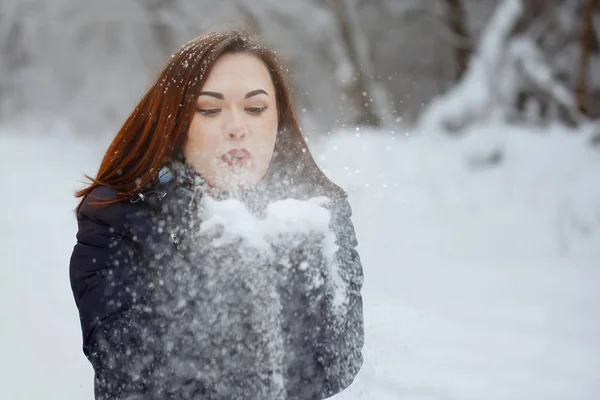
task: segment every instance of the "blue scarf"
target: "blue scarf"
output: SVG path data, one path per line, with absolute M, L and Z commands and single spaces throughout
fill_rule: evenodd
M 203 194 L 207 194 L 216 199 L 224 199 L 228 197 L 228 193 L 213 187 L 203 178 L 189 165 L 177 157 L 168 161 L 161 169 L 157 175 L 159 186 L 165 187 L 170 185 L 174 185 L 177 194 L 191 199 Z

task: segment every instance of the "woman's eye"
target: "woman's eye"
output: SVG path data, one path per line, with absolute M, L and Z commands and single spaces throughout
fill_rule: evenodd
M 212 116 L 215 115 L 220 112 L 220 109 L 198 109 L 198 113 L 199 112 L 204 115 L 208 116 Z
M 251 113 L 255 114 L 259 114 L 263 112 L 267 109 L 267 106 L 263 106 L 265 107 L 247 107 L 246 110 Z

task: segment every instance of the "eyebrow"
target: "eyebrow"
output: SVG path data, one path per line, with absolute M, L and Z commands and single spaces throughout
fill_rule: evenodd
M 199 93 L 199 96 L 206 95 L 204 96 L 209 96 L 222 100 L 224 100 L 224 96 L 222 93 L 209 91 L 204 91 Z M 264 94 L 268 96 L 268 94 L 265 90 L 261 89 L 257 89 L 249 92 L 245 95 L 245 99 L 255 96 L 259 94 Z
M 259 94 L 264 94 L 268 96 L 267 92 L 265 90 L 261 89 L 257 89 L 249 92 L 245 95 L 245 99 L 247 99 L 253 96 L 255 96 Z

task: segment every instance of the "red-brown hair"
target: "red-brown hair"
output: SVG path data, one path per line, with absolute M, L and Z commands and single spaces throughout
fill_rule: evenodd
M 108 186 L 117 192 L 117 198 L 105 201 L 101 204 L 112 204 L 133 196 L 154 179 L 164 164 L 176 151 L 180 151 L 185 143 L 188 129 L 200 91 L 216 60 L 223 54 L 240 52 L 253 54 L 262 60 L 268 68 L 275 87 L 279 122 L 278 135 L 273 161 L 298 164 L 298 170 L 315 184 L 332 189 L 338 194 L 346 194 L 322 173 L 314 161 L 302 136 L 292 103 L 290 91 L 283 69 L 275 51 L 249 38 L 243 31 L 219 31 L 201 35 L 183 46 L 173 54 L 116 135 L 105 154 L 95 178 L 85 175 L 92 182 L 74 195 L 81 199 L 77 210 L 89 194 L 98 186 Z

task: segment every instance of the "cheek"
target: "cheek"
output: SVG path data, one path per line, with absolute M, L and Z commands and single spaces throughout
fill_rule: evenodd
M 268 141 L 274 141 L 277 134 L 278 126 L 278 118 L 276 112 L 272 112 L 271 115 L 267 115 L 265 118 L 261 120 L 261 131 L 264 135 L 263 137 Z
M 258 141 L 262 150 L 266 152 L 272 152 L 275 142 L 277 134 L 278 126 L 277 120 L 276 116 L 273 118 L 265 118 L 260 121 L 260 125 L 256 127 L 255 132 L 259 132 L 259 139 Z
M 262 137 L 259 144 L 260 148 L 260 169 L 266 169 L 270 163 L 273 156 L 274 149 L 277 135 L 276 124 L 272 131 Z
M 188 134 L 186 146 L 189 152 L 208 154 L 215 151 L 219 144 L 219 138 L 215 135 L 211 135 L 209 134 L 206 126 L 200 126 L 196 123 L 197 124 L 192 123 L 188 132 Z

